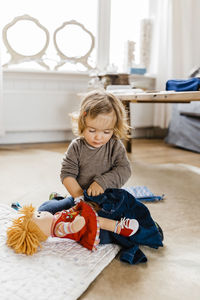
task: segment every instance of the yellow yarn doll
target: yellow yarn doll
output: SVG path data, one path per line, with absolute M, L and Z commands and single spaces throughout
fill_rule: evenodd
M 16 253 L 23 253 L 28 255 L 32 255 L 33 254 L 37 251 L 38 247 L 41 247 L 41 242 L 45 241 L 48 237 L 49 236 L 45 235 L 32 219 L 35 210 L 33 206 L 32 205 L 28 206 L 24 206 L 20 211 L 20 213 L 24 215 L 13 221 L 13 225 L 7 229 L 7 245 L 15 250 Z
M 133 219 L 126 219 L 124 218 L 119 221 L 117 221 L 99 217 L 92 207 L 87 202 L 81 201 L 69 210 L 64 210 L 53 215 L 46 211 L 36 211 L 33 205 L 25 206 L 19 210 L 19 213 L 23 215 L 14 220 L 12 226 L 7 229 L 7 245 L 15 250 L 16 253 L 21 253 L 31 255 L 38 251 L 38 247 L 42 247 L 41 242 L 44 242 L 49 236 L 56 237 L 73 239 L 89 250 L 95 250 L 100 241 L 99 236 L 100 228 L 128 237 L 136 233 L 139 227 L 137 220 Z

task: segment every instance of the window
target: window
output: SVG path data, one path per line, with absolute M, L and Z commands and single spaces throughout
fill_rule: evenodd
M 0 24 L 2 28 L 16 17 L 26 14 L 36 19 L 49 31 L 50 37 L 49 44 L 47 48 L 45 57 L 43 57 L 45 63 L 53 70 L 59 60 L 53 40 L 53 35 L 56 29 L 60 27 L 65 21 L 75 20 L 85 26 L 94 36 L 97 44 L 98 20 L 98 4 L 101 3 L 103 12 L 101 17 L 109 19 L 107 24 L 110 24 L 110 45 L 104 45 L 103 56 L 107 50 L 109 58 L 109 65 L 113 64 L 117 66 L 119 72 L 124 71 L 125 43 L 129 40 L 136 42 L 135 51 L 135 59 L 138 64 L 140 60 L 139 54 L 140 42 L 140 25 L 141 19 L 148 17 L 148 6 L 149 0 L 59 0 L 55 1 L 43 0 L 37 0 L 33 1 L 21 0 L 16 1 L 8 0 L 4 3 L 4 9 L 0 9 Z M 8 38 L 12 39 L 12 46 L 19 52 L 25 55 L 31 55 L 35 53 L 41 48 L 44 41 L 43 37 L 44 33 L 30 34 L 33 25 L 26 21 L 26 26 L 24 22 L 20 21 L 7 31 L 9 32 Z M 84 38 L 84 33 L 82 39 L 78 36 L 79 31 L 63 32 L 63 36 L 59 33 L 58 38 L 60 41 L 60 48 L 64 49 L 66 54 L 71 57 L 73 49 L 74 56 L 82 55 L 83 50 L 87 52 L 88 42 Z M 12 69 L 45 69 L 35 62 L 25 62 L 16 65 L 12 65 Z M 58 69 L 65 71 L 69 70 L 82 71 L 86 69 L 80 64 L 66 63 Z M 1 60 L 2 64 L 6 63 L 10 60 L 10 56 L 7 52 L 6 46 L 2 42 L 1 53 Z M 97 51 L 96 46 L 89 57 L 89 62 L 92 67 L 96 67 Z M 107 6 L 104 1 L 111 2 L 111 13 L 106 13 Z M 99 22 L 100 26 L 107 22 Z
M 124 66 L 124 62 L 126 42 L 129 40 L 135 42 L 135 61 L 138 65 L 140 62 L 140 28 L 141 20 L 149 17 L 149 0 L 113 0 L 111 4 L 111 22 L 110 45 L 110 64 L 113 64 L 117 66 L 119 72 L 126 71 L 126 66 Z
M 50 33 L 50 41 L 46 53 L 46 57 L 45 61 L 52 69 L 55 65 L 58 58 L 53 41 L 53 32 L 66 21 L 75 20 L 83 24 L 96 38 L 97 16 L 97 8 L 98 0 L 59 0 L 55 1 L 43 0 L 36 0 L 32 1 L 22 0 L 15 1 L 11 0 L 7 0 L 3 5 L 3 9 L 0 10 L 1 28 L 12 21 L 16 17 L 26 14 L 37 19 Z M 19 22 L 15 24 L 16 31 L 14 31 L 14 25 L 10 30 L 10 37 L 14 37 L 12 46 L 17 50 L 22 49 L 20 53 L 24 52 L 24 55 L 29 55 L 36 52 L 40 49 L 36 43 L 42 44 L 41 38 L 39 34 L 31 35 L 29 29 L 34 26 L 27 21 L 25 26 L 22 21 Z M 67 48 L 67 44 L 71 45 L 71 48 L 78 49 L 87 48 L 87 45 L 83 45 L 83 41 L 81 38 L 72 40 L 70 34 L 68 34 L 69 40 L 64 40 L 63 47 Z M 12 68 L 26 68 L 43 69 L 39 65 L 33 62 L 27 62 L 19 65 L 13 65 Z M 1 46 L 1 57 L 2 65 L 9 61 L 10 57 L 4 44 Z M 65 69 L 77 70 L 77 66 L 73 64 L 66 64 L 60 69 L 67 70 Z M 95 50 L 92 51 L 91 58 L 91 64 L 95 65 Z M 21 29 L 23 34 L 17 34 Z M 81 66 L 78 66 L 80 71 Z M 78 51 L 74 54 L 77 55 Z

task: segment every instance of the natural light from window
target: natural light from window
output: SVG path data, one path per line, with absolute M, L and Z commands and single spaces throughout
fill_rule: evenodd
M 7 24 L 13 21 L 16 16 L 21 16 L 25 14 L 37 19 L 44 27 L 46 27 L 50 34 L 50 42 L 46 52 L 46 60 L 45 62 L 53 67 L 59 59 L 58 59 L 53 42 L 53 32 L 66 21 L 75 20 L 80 23 L 82 23 L 96 38 L 97 18 L 97 0 L 59 0 L 55 1 L 43 0 L 33 0 L 35 1 L 20 0 L 16 1 L 8 0 L 3 4 L 4 8 L 0 10 L 1 28 L 2 28 Z M 44 42 L 41 37 L 42 33 L 38 35 L 29 33 L 30 26 L 33 27 L 33 23 L 23 26 L 23 34 L 17 36 L 14 32 L 14 25 L 10 30 L 12 29 L 12 35 L 15 34 L 14 45 L 18 51 L 21 49 L 21 53 L 31 53 L 31 55 L 38 49 L 38 45 L 34 45 L 39 42 L 40 46 Z M 86 38 L 84 46 L 82 36 L 78 39 L 76 34 L 74 39 L 68 35 L 69 41 L 65 41 L 65 45 L 61 47 L 67 49 L 67 54 L 71 54 L 70 43 L 77 54 L 81 47 L 83 47 L 83 51 L 87 52 L 88 46 L 88 41 Z M 33 62 L 29 62 L 18 65 L 13 65 L 12 68 L 26 68 L 43 69 L 38 65 Z M 2 44 L 2 49 L 1 60 L 3 64 L 9 61 L 10 55 L 6 51 L 6 47 Z M 65 69 L 69 68 L 73 70 L 78 68 L 72 64 L 67 64 L 60 69 Z M 94 50 L 91 56 L 91 63 L 95 64 L 96 54 Z M 17 31 L 19 28 L 20 22 L 15 24 Z M 85 34 L 83 31 L 83 38 Z
M 121 72 L 125 71 L 126 67 L 124 65 L 124 61 L 126 42 L 129 40 L 135 42 L 135 55 L 136 63 L 139 64 L 140 62 L 139 52 L 140 42 L 140 29 L 141 19 L 148 18 L 149 14 L 149 0 L 113 0 L 111 8 L 111 30 L 110 37 L 111 35 L 110 46 L 110 64 L 118 65 L 118 71 Z
M 59 0 L 55 1 L 43 0 L 37 0 L 33 1 L 21 0 L 16 1 L 8 0 L 3 4 L 4 8 L 0 10 L 0 21 L 1 29 L 7 24 L 13 21 L 15 17 L 19 16 L 28 15 L 36 19 L 49 31 L 50 39 L 46 54 L 43 58 L 46 64 L 50 66 L 50 70 L 53 70 L 59 60 L 53 41 L 53 35 L 56 29 L 60 27 L 65 21 L 75 20 L 84 25 L 97 39 L 97 14 L 98 0 Z M 113 64 L 119 72 L 125 71 L 124 62 L 124 58 L 126 54 L 124 50 L 128 40 L 135 42 L 135 57 L 136 63 L 140 62 L 139 52 L 140 42 L 140 29 L 141 19 L 148 18 L 149 4 L 149 0 L 111 0 L 111 19 L 110 42 L 110 66 Z M 8 30 L 8 39 L 13 48 L 19 53 L 26 55 L 33 55 L 43 48 L 46 40 L 45 32 L 38 29 L 33 22 L 26 21 L 20 21 Z M 67 27 L 61 32 L 57 33 L 57 42 L 61 51 L 65 52 L 66 56 L 75 56 L 84 55 L 88 50 L 90 46 L 90 40 L 85 32 L 81 32 L 80 28 L 74 28 L 70 31 Z M 34 62 L 25 62 L 16 65 L 12 65 L 12 69 L 36 69 L 45 70 L 40 65 Z M 85 67 L 76 65 L 71 63 L 67 63 L 58 70 L 85 71 Z M 6 63 L 10 60 L 10 56 L 7 52 L 6 46 L 2 42 L 1 51 L 1 60 L 2 64 Z M 89 62 L 92 67 L 96 67 L 96 46 L 90 57 Z

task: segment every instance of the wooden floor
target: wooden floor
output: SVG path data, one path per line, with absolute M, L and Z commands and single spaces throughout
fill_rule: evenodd
M 132 142 L 132 149 L 131 160 L 138 160 L 153 164 L 179 163 L 188 164 L 195 166 L 200 167 L 200 154 L 190 151 L 186 150 L 166 144 L 163 139 L 133 139 Z
M 191 151 L 185 150 L 166 144 L 163 140 L 159 139 L 132 139 L 132 152 L 129 156 L 129 159 L 134 162 L 135 161 L 141 161 L 145 163 L 155 164 L 178 163 L 188 164 L 193 166 L 200 167 L 200 155 L 197 153 Z M 65 152 L 69 143 L 65 143 L 49 143 L 31 144 L 0 146 L 0 155 L 2 155 L 8 151 L 19 151 L 22 149 L 40 149 L 63 153 Z

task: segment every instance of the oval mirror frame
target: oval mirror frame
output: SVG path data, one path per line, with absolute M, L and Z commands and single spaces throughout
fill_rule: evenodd
M 72 20 L 70 21 L 64 22 L 62 25 L 55 30 L 53 40 L 54 38 L 54 44 L 57 51 L 57 53 L 60 58 L 60 60 L 55 67 L 55 71 L 56 70 L 63 65 L 68 62 L 75 63 L 80 63 L 83 65 L 89 70 L 93 68 L 88 62 L 88 59 L 90 55 L 94 48 L 95 44 L 95 39 L 92 33 L 84 27 L 84 25 L 74 20 Z M 59 48 L 57 42 L 57 33 L 65 27 L 69 25 L 73 25 L 78 26 L 90 36 L 91 40 L 91 45 L 88 52 L 87 51 L 85 55 L 78 57 L 70 57 L 64 54 Z
M 11 58 L 9 62 L 3 65 L 3 67 L 8 67 L 9 65 L 21 63 L 23 62 L 34 61 L 41 65 L 43 67 L 49 70 L 49 66 L 45 64 L 42 58 L 43 54 L 44 55 L 49 44 L 49 33 L 47 29 L 42 25 L 40 23 L 38 20 L 30 16 L 25 14 L 25 15 L 15 17 L 11 22 L 4 26 L 3 30 L 2 31 L 3 37 L 3 41 L 6 47 L 8 52 L 11 56 Z M 46 37 L 46 41 L 44 47 L 37 53 L 33 55 L 24 55 L 19 53 L 13 49 L 8 41 L 7 34 L 8 29 L 13 26 L 18 22 L 22 20 L 27 20 L 35 23 L 39 28 L 45 32 Z

